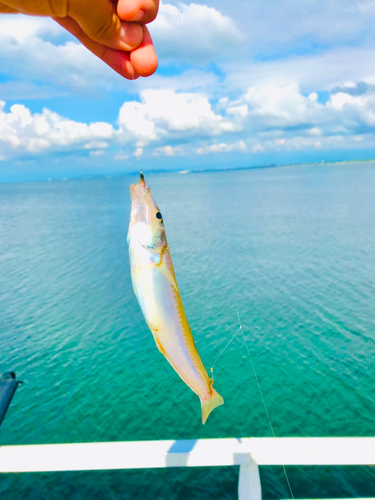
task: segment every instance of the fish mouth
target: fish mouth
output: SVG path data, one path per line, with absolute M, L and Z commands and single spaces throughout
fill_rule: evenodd
M 141 171 L 140 175 L 140 179 L 138 183 L 130 185 L 130 191 L 132 203 L 131 212 L 131 223 L 136 223 L 140 222 L 144 223 L 149 224 L 151 220 L 149 215 L 157 212 L 158 208 L 153 198 L 151 190 L 146 184 L 142 171 Z
M 130 185 L 130 189 L 131 197 L 132 202 L 146 202 L 147 204 L 147 198 L 152 196 L 151 195 L 151 191 L 149 187 L 147 187 L 142 170 L 140 172 L 140 179 L 138 183 Z
M 149 191 L 148 187 L 139 184 L 134 184 L 130 185 L 130 189 L 131 199 L 133 203 L 136 202 L 144 202 L 147 194 L 147 191 Z

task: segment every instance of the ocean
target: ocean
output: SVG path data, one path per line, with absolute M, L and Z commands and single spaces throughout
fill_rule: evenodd
M 164 217 L 164 221 L 181 295 L 199 352 L 207 370 L 237 330 L 239 316 L 276 436 L 375 436 L 375 167 L 373 163 L 351 163 L 178 174 L 144 174 Z M 0 430 L 0 445 L 233 437 L 271 436 L 271 431 L 241 335 L 237 336 L 215 365 L 215 387 L 226 402 L 211 414 L 205 426 L 201 425 L 199 401 L 160 354 L 142 316 L 131 285 L 126 237 L 130 211 L 129 185 L 138 180 L 136 175 L 125 177 L 0 184 L 0 371 L 13 370 L 24 383 L 18 390 Z M 118 499 L 236 499 L 238 467 L 0 475 L 0 494 L 5 500 Z M 295 498 L 375 496 L 375 467 L 286 467 Z M 260 467 L 264 499 L 291 497 L 281 467 Z

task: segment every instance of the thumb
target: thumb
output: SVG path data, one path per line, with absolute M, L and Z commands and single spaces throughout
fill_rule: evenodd
M 92 39 L 108 47 L 119 50 L 131 51 L 140 45 L 143 39 L 143 31 L 141 26 L 137 23 L 122 22 L 116 12 L 115 7 L 110 0 L 98 0 L 94 1 L 86 0 L 70 0 L 67 15 L 77 21 L 83 31 Z

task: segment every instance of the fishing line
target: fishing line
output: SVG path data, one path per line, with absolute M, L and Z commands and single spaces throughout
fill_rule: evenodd
M 138 113 L 138 108 L 137 104 L 136 95 L 134 75 L 134 68 L 132 74 L 133 89 L 134 101 L 135 117 L 136 131 L 135 129 L 136 135 L 135 133 L 137 140 L 136 145 L 138 146 L 139 142 L 139 138 L 140 136 L 139 132 Z M 135 154 L 142 148 L 138 147 L 137 147 L 136 152 Z M 140 158 L 140 155 L 136 155 L 137 160 L 141 159 Z
M 224 348 L 216 359 L 212 365 L 211 370 L 212 375 L 213 377 L 214 367 L 215 365 L 227 348 L 242 329 L 242 326 L 240 326 L 236 333 L 235 333 Z
M 232 288 L 239 324 L 239 328 L 221 352 L 214 362 L 211 368 L 212 377 L 213 375 L 214 366 L 232 342 L 241 331 L 243 340 L 248 356 L 254 376 L 258 388 L 269 425 L 276 445 L 277 445 L 277 441 L 271 419 L 263 393 L 251 354 L 244 333 L 240 316 L 236 298 L 234 292 L 233 286 Z M 179 8 L 176 6 L 182 37 L 187 62 L 190 73 L 192 72 L 187 49 L 187 45 L 184 34 L 180 13 Z M 295 499 L 288 476 L 285 466 L 283 464 L 282 467 L 289 491 L 293 500 Z M 197 104 L 197 102 L 191 73 L 191 83 L 197 112 L 199 121 L 199 127 L 202 134 L 202 125 Z
M 274 439 L 276 445 L 277 443 L 276 437 L 270 416 L 259 380 L 257 375 L 253 361 L 243 330 L 239 312 L 236 302 L 237 315 L 243 339 L 247 352 L 248 356 L 258 388 L 264 408 L 270 428 Z M 286 469 L 284 464 L 282 464 L 282 467 L 284 474 L 291 496 L 293 500 L 295 499 L 291 486 Z

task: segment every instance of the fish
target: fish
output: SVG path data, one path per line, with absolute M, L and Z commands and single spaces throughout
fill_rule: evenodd
M 151 189 L 146 185 L 144 176 L 141 170 L 139 183 L 130 185 L 131 201 L 131 211 L 128 235 L 129 254 L 133 289 L 147 324 L 151 331 L 157 347 L 185 383 L 199 398 L 201 403 L 202 423 L 204 424 L 213 409 L 223 404 L 224 400 L 213 387 L 213 379 L 209 377 L 198 353 L 188 321 L 185 314 L 167 241 L 164 221 L 161 212 L 152 195 Z

